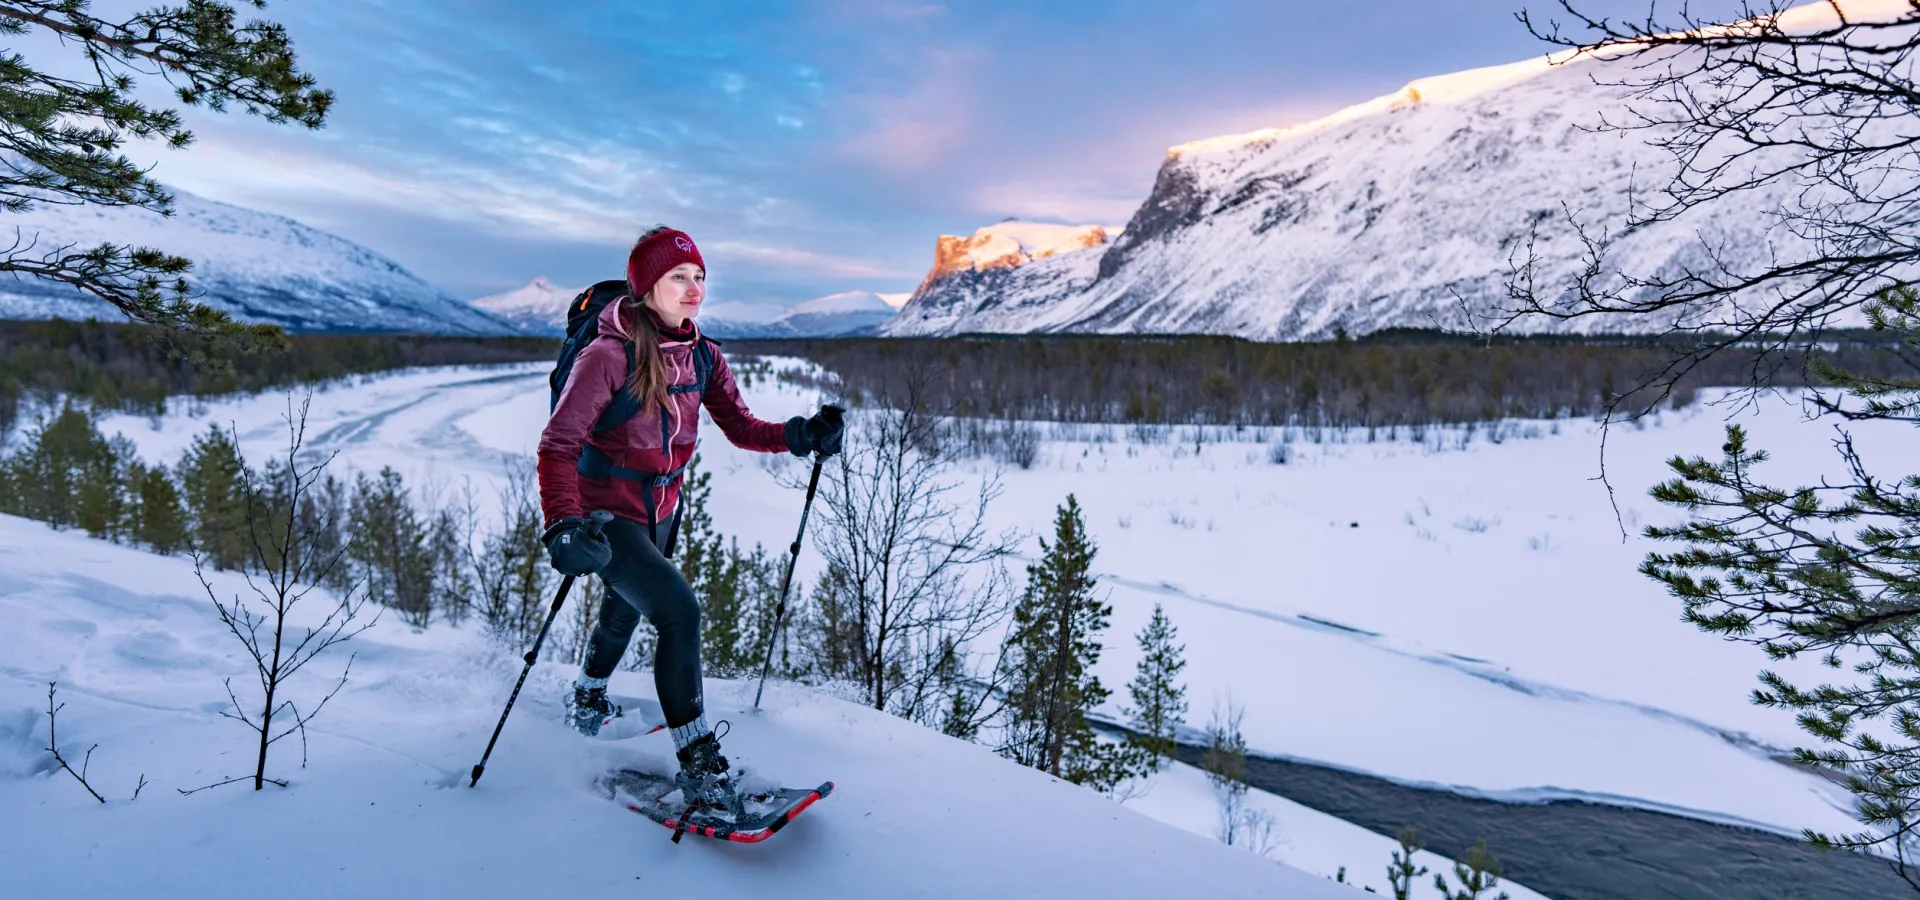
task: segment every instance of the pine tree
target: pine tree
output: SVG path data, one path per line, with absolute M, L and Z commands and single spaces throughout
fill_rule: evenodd
M 354 563 L 369 599 L 398 610 L 406 622 L 416 629 L 426 627 L 432 615 L 433 564 L 426 530 L 412 504 L 411 493 L 405 486 L 401 474 L 386 466 L 374 480 L 357 474 L 348 516 L 348 555 Z
M 1105 701 L 1110 693 L 1092 673 L 1102 649 L 1099 639 L 1112 610 L 1096 596 L 1097 580 L 1090 568 L 1098 548 L 1088 539 L 1078 501 L 1071 494 L 1057 512 L 1053 542 L 1042 541 L 1043 561 L 1028 567 L 1028 586 L 1014 609 L 1014 622 L 1002 663 L 1009 719 L 1000 753 L 1017 762 L 1102 791 L 1110 790 L 1134 774 L 1134 759 L 1127 746 L 1099 741 L 1085 714 Z
M 11 486 L 11 513 L 45 522 L 58 527 L 71 527 L 79 524 L 80 515 L 76 498 L 85 475 L 91 448 L 92 426 L 84 413 L 69 406 L 28 437 L 22 448 L 7 460 L 8 480 Z
M 186 549 L 192 543 L 188 519 L 180 494 L 167 468 L 138 465 L 134 472 L 133 482 L 138 501 L 135 506 L 138 515 L 130 535 L 134 540 L 147 546 L 157 553 L 170 554 Z
M 344 596 L 355 588 L 352 564 L 345 555 L 346 539 L 344 532 L 348 516 L 347 486 L 332 474 L 326 474 L 302 492 L 298 524 L 315 559 L 323 562 L 313 574 L 316 582 Z
M 487 535 L 474 565 L 482 616 L 491 635 L 509 644 L 523 646 L 535 636 L 550 599 L 549 591 L 558 577 L 547 561 L 546 550 L 539 540 L 543 530 L 543 516 L 535 500 L 531 467 L 514 469 L 501 498 L 504 518 L 500 529 Z
M 430 563 L 431 603 L 450 624 L 459 625 L 469 611 L 474 584 L 468 565 L 468 547 L 471 541 L 469 513 L 449 506 L 432 510 L 427 542 Z
M 1160 604 L 1156 604 L 1152 618 L 1136 637 L 1142 654 L 1135 677 L 1128 687 L 1132 703 L 1129 712 L 1134 732 L 1133 744 L 1150 757 L 1142 762 L 1157 770 L 1176 756 L 1175 734 L 1187 711 L 1185 688 L 1177 679 L 1187 663 L 1183 657 L 1184 646 L 1175 643 L 1177 632 Z
M 1429 873 L 1425 866 L 1416 866 L 1414 859 L 1416 853 L 1424 847 L 1411 825 L 1402 829 L 1397 838 L 1399 846 L 1393 853 L 1387 871 L 1390 889 L 1394 900 L 1410 900 L 1413 885 L 1416 879 Z
M 117 435 L 110 439 L 101 436 L 90 417 L 85 417 L 86 431 L 81 438 L 82 468 L 78 471 L 79 492 L 75 499 L 78 524 L 93 537 L 118 541 L 126 539 L 137 516 L 137 495 L 131 491 L 130 465 L 137 461 L 137 452 L 132 442 L 123 436 Z
M 178 477 L 191 523 L 190 530 L 194 548 L 216 568 L 232 570 L 246 566 L 249 560 L 246 502 L 249 474 L 233 438 L 214 425 L 197 438 L 179 464 Z
M 1452 867 L 1455 878 L 1461 885 L 1457 890 L 1450 887 L 1444 875 L 1436 874 L 1434 884 L 1444 900 L 1482 900 L 1483 896 L 1497 888 L 1502 869 L 1498 861 L 1488 850 L 1485 839 L 1481 838 Z M 1510 896 L 1504 891 L 1486 900 L 1510 900 Z

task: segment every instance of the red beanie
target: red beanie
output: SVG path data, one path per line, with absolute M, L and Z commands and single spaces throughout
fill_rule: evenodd
M 655 234 L 640 241 L 630 254 L 627 266 L 628 281 L 636 296 L 644 296 L 667 272 L 684 263 L 695 263 L 705 272 L 704 260 L 690 237 L 681 231 L 670 229 Z

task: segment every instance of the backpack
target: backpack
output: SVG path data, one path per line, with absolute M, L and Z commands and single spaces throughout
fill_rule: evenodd
M 550 411 L 556 406 L 579 354 L 599 336 L 598 319 L 604 307 L 627 296 L 627 283 L 623 280 L 609 280 L 596 283 L 576 297 L 568 307 L 566 336 L 549 378 L 551 392 Z M 643 482 L 650 488 L 645 495 L 650 533 L 658 523 L 653 507 L 653 490 L 680 480 L 686 466 L 661 476 L 614 466 L 609 458 L 590 443 L 584 443 L 577 466 L 579 473 L 594 478 L 618 477 Z M 625 387 L 625 382 L 595 422 L 592 431 L 597 434 L 620 426 L 639 412 L 641 399 Z M 693 392 L 703 396 L 715 365 L 713 346 L 719 342 L 702 335 L 694 350 L 695 384 L 667 387 L 669 395 Z M 676 505 L 663 555 L 671 559 L 683 504 Z M 626 374 L 630 378 L 637 364 L 632 341 L 623 343 L 626 354 Z M 662 445 L 667 447 L 667 411 L 662 409 Z

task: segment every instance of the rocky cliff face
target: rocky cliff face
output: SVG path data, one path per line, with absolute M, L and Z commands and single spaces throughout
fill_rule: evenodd
M 895 336 L 973 332 L 1020 332 L 1030 330 L 1025 323 L 1032 316 L 1091 284 L 1101 254 L 1110 244 L 1110 230 L 1099 225 L 1065 226 L 1010 221 L 980 229 L 970 236 L 943 235 L 937 240 L 934 266 L 897 316 L 882 326 L 882 333 Z

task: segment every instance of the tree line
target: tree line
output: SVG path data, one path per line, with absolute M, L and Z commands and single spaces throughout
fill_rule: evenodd
M 1737 347 L 1689 362 L 1698 345 L 1692 340 L 1616 337 L 1480 337 L 1413 330 L 1315 343 L 1260 343 L 1224 337 L 1029 336 L 933 338 L 868 338 L 730 342 L 736 350 L 804 357 L 829 373 L 820 385 L 854 400 L 886 399 L 912 371 L 929 370 L 927 402 L 960 417 L 1090 423 L 1389 428 L 1488 422 L 1502 419 L 1594 416 L 1613 408 L 1637 413 L 1661 404 L 1686 405 L 1700 388 L 1750 384 L 1757 375 L 1776 388 L 1813 384 L 1815 357 L 1858 373 L 1913 372 L 1912 357 L 1900 343 L 1872 333 L 1828 333 L 1825 345 L 1785 355 Z M 1650 376 L 1677 363 L 1687 370 L 1668 384 L 1649 385 Z
M 169 398 L 217 396 L 323 382 L 347 376 L 415 366 L 504 363 L 551 359 L 558 342 L 544 338 L 369 334 L 311 334 L 280 336 L 271 341 L 242 341 L 126 323 L 51 321 L 0 321 L 0 438 L 7 436 L 21 414 L 23 403 L 37 400 L 43 408 L 69 401 L 99 409 L 151 415 L 165 414 Z

